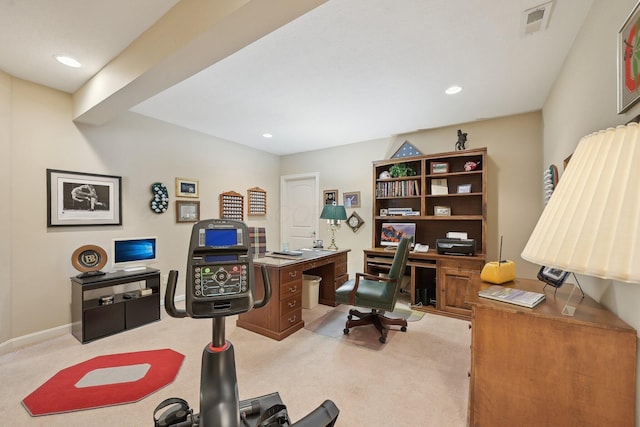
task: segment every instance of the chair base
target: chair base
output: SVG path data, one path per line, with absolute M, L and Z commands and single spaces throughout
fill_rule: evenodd
M 379 311 L 374 309 L 370 312 L 363 313 L 356 309 L 350 309 L 347 322 L 343 331 L 345 335 L 349 333 L 350 328 L 359 326 L 372 324 L 377 328 L 381 335 L 379 341 L 384 344 L 385 343 L 389 328 L 390 325 L 400 326 L 401 332 L 406 332 L 407 328 L 407 323 L 406 319 L 399 318 L 397 319 L 392 319 L 384 316 L 384 311 Z M 354 315 L 358 319 L 353 319 Z

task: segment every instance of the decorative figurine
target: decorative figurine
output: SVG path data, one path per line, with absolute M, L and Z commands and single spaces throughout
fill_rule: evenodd
M 463 133 L 460 129 L 458 131 L 457 130 L 458 140 L 456 144 L 456 150 L 464 150 L 466 149 L 465 144 L 467 140 L 467 133 Z

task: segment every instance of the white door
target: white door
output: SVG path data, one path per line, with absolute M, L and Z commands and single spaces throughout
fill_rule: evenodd
M 311 248 L 316 237 L 319 221 L 319 207 L 320 203 L 319 188 L 319 176 L 317 172 L 307 174 L 281 176 L 281 199 L 280 214 L 281 244 L 287 243 L 289 249 Z

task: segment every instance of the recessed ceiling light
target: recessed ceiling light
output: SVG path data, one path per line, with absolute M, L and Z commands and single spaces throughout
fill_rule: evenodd
M 445 90 L 445 92 L 446 94 L 451 95 L 456 94 L 462 91 L 462 87 L 458 86 L 452 86 Z
M 83 65 L 73 58 L 69 56 L 63 55 L 56 55 L 55 58 L 57 61 L 67 66 L 75 68 L 79 68 Z
M 265 138 L 272 138 L 273 136 L 272 134 L 268 133 L 264 133 L 263 136 Z

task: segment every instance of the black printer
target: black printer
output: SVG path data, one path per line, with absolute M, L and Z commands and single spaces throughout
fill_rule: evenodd
M 444 239 L 437 239 L 436 242 L 437 254 L 455 255 L 475 255 L 476 247 L 476 243 L 475 239 L 456 239 L 446 238 Z

